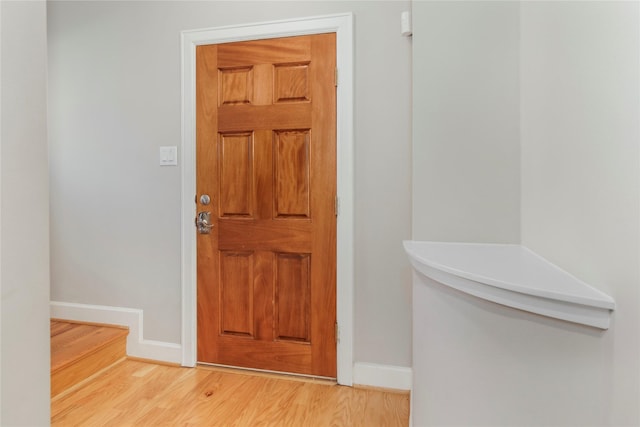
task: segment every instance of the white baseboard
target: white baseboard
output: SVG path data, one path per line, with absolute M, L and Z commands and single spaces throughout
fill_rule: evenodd
M 129 334 L 127 338 L 127 355 L 135 357 L 180 364 L 182 360 L 182 346 L 178 344 L 143 339 L 143 311 L 139 309 L 50 301 L 50 317 L 56 318 L 79 321 L 121 325 L 129 327 Z M 353 383 L 357 385 L 403 390 L 411 390 L 412 380 L 412 369 L 408 367 L 402 367 L 359 362 L 353 364 Z
M 411 390 L 412 382 L 412 369 L 408 367 L 404 367 L 358 362 L 354 363 L 353 379 L 353 383 L 358 385 L 385 388 L 401 390 Z
M 79 321 L 129 326 L 129 334 L 127 338 L 127 355 L 130 356 L 178 364 L 182 363 L 182 346 L 178 344 L 149 340 L 145 340 L 143 336 L 143 310 L 118 307 L 82 304 L 50 301 L 50 317 L 56 318 Z

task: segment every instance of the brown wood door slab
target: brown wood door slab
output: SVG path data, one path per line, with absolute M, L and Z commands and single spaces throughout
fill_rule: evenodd
M 209 234 L 197 234 L 198 361 L 203 362 L 332 377 L 336 377 L 336 224 L 335 209 L 336 187 L 336 144 L 335 33 L 202 46 L 196 50 L 197 210 L 211 212 L 212 229 Z M 210 205 L 201 204 L 200 197 L 205 193 L 211 197 Z

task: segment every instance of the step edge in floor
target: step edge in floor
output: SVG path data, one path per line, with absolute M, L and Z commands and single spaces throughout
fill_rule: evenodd
M 129 327 L 124 325 L 105 323 L 94 322 L 86 321 L 72 320 L 60 318 L 50 318 L 50 322 L 59 322 L 84 325 L 90 326 L 105 327 L 117 329 L 123 329 L 129 331 Z
M 92 347 L 90 350 L 79 353 L 77 356 L 67 360 L 54 366 L 52 362 L 51 374 L 57 373 L 57 372 L 75 364 L 82 360 L 83 360 L 102 350 L 107 347 L 117 344 L 119 345 L 118 341 L 124 338 L 125 340 L 125 354 L 126 352 L 126 336 L 122 335 L 113 337 L 108 341 L 104 342 L 97 346 Z
M 115 335 L 109 337 L 97 344 L 87 349 L 82 349 L 73 357 L 61 362 L 56 362 L 54 357 L 52 355 L 51 364 L 51 374 L 54 374 L 92 355 L 106 347 L 113 345 L 117 343 L 124 338 L 125 352 L 126 355 L 126 340 L 129 332 L 128 328 L 123 327 L 113 329 L 121 329 L 121 332 Z M 95 326 L 111 328 L 110 326 L 96 325 Z

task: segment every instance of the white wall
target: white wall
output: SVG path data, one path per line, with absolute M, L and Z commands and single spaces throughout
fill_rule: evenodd
M 48 425 L 50 416 L 49 385 L 50 356 L 49 339 L 49 230 L 46 104 L 46 5 L 45 1 L 31 2 L 18 2 L 2 1 L 0 5 L 0 87 L 1 93 L 0 116 L 0 246 L 0 330 L 0 426 L 24 426 Z
M 512 243 L 519 241 L 520 202 L 518 96 L 518 2 L 424 2 L 418 1 L 413 4 L 414 37 L 413 76 L 414 98 L 413 143 L 413 238 L 419 240 Z
M 570 348 L 562 356 L 577 362 L 568 372 L 581 379 L 574 385 L 601 399 L 591 402 L 592 411 L 598 411 L 599 417 L 589 419 L 597 425 L 640 425 L 640 258 L 640 10 L 638 2 L 528 2 L 523 4 L 521 25 L 522 185 L 522 243 L 537 251 L 582 279 L 613 296 L 617 305 L 610 330 L 596 336 L 572 335 L 565 337 Z M 578 424 L 585 410 L 566 414 L 567 423 Z M 568 405 L 573 396 L 555 393 L 556 406 Z M 534 354 L 539 357 L 554 357 L 558 351 L 548 350 Z
M 411 74 L 409 40 L 400 36 L 399 13 L 409 7 L 409 1 L 367 2 L 69 2 L 55 1 L 49 5 L 50 129 L 51 156 L 52 300 L 79 303 L 129 307 L 144 310 L 144 338 L 175 343 L 180 342 L 180 167 L 158 167 L 158 146 L 180 144 L 180 31 L 185 30 L 345 12 L 355 12 L 355 175 L 356 207 L 355 252 L 355 357 L 357 361 L 410 367 L 410 275 L 400 242 L 410 236 Z
M 500 232 L 490 220 L 475 219 L 474 210 L 461 210 L 459 203 L 442 197 L 442 192 L 449 191 L 474 200 L 477 184 L 461 190 L 459 181 L 488 183 L 487 177 L 475 168 L 456 170 L 462 178 L 450 179 L 455 162 L 439 146 L 450 137 L 475 154 L 458 128 L 435 134 L 445 121 L 455 121 L 461 114 L 453 107 L 443 117 L 427 88 L 439 86 L 438 94 L 458 93 L 460 82 L 446 73 L 429 74 L 428 57 L 437 69 L 457 68 L 461 62 L 456 55 L 480 59 L 484 67 L 498 66 L 498 76 L 508 82 L 519 80 L 519 93 L 488 109 L 474 101 L 473 92 L 457 98 L 462 110 L 482 118 L 498 114 L 506 106 L 514 109 L 511 126 L 520 127 L 511 143 L 520 146 L 521 157 L 505 159 L 503 150 L 481 139 L 496 125 L 479 133 L 485 169 L 503 170 L 508 160 L 522 184 L 514 191 L 503 191 L 505 201 L 521 198 L 521 235 L 515 238 L 590 284 L 612 295 L 618 304 L 610 331 L 600 331 L 503 307 L 455 291 L 419 276 L 414 285 L 414 300 L 420 301 L 424 309 L 414 311 L 414 327 L 423 339 L 414 340 L 414 361 L 418 353 L 422 363 L 414 365 L 414 380 L 426 385 L 413 391 L 413 425 L 518 426 L 640 426 L 640 317 L 640 112 L 639 83 L 640 26 L 638 2 L 525 2 L 521 4 L 478 2 L 418 2 L 414 4 L 414 200 L 414 239 L 497 241 Z M 425 175 L 415 165 L 427 161 L 435 168 L 429 177 L 445 188 L 418 187 Z M 497 29 L 508 27 L 511 43 L 480 47 L 478 40 L 494 39 Z M 476 222 L 471 233 L 460 224 L 457 214 Z M 494 201 L 487 197 L 478 210 L 484 213 Z M 430 210 L 451 211 L 450 216 L 434 217 Z M 513 67 L 514 42 L 519 65 Z M 477 74 L 467 67 L 473 83 Z

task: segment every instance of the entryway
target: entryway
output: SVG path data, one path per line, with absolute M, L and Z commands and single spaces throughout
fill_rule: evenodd
M 340 384 L 351 385 L 353 364 L 353 217 L 353 18 L 351 13 L 331 16 L 183 32 L 183 142 L 182 153 L 183 175 L 183 362 L 183 366 L 195 366 L 197 351 L 196 315 L 197 311 L 196 278 L 202 273 L 197 269 L 196 235 L 194 231 L 196 184 L 196 50 L 199 46 L 323 34 L 335 34 L 337 72 L 332 73 L 336 95 L 336 195 L 332 204 L 336 220 L 336 240 L 335 247 L 337 263 L 335 268 L 336 288 L 336 313 L 337 325 L 333 325 L 337 347 L 335 376 Z M 275 252 L 288 255 L 280 258 L 279 269 L 289 275 L 304 276 L 306 260 L 303 255 L 308 251 L 289 248 Z M 276 126 L 276 130 L 287 129 L 295 133 L 283 133 L 278 137 L 292 143 L 286 146 L 305 147 L 304 126 L 299 124 L 292 127 Z M 232 134 L 222 145 L 236 148 L 248 146 L 247 137 L 234 125 L 226 130 Z M 243 271 L 240 265 L 249 259 L 242 255 L 242 247 L 229 249 L 234 255 L 223 261 L 227 266 L 226 271 Z M 297 322 L 289 322 L 284 337 L 292 344 L 295 338 L 299 349 L 303 346 L 304 328 L 292 327 Z M 285 216 L 282 221 L 292 221 L 292 212 L 301 219 L 300 198 L 294 197 L 283 205 Z M 304 61 L 283 62 L 296 67 L 283 68 L 282 79 L 296 79 L 303 75 Z M 228 332 L 256 333 L 259 329 L 253 326 L 253 332 L 233 320 Z M 236 107 L 246 107 L 233 89 L 224 96 Z M 242 210 L 238 200 L 223 194 L 232 205 L 236 214 Z M 246 219 L 230 216 L 227 221 L 231 224 Z M 227 75 L 228 81 L 232 82 L 242 71 Z M 298 98 L 297 89 L 293 93 L 285 94 L 285 98 Z M 254 308 L 262 297 L 253 295 Z M 236 158 L 244 157 L 241 151 L 231 155 Z M 256 131 L 251 138 L 256 142 L 260 137 Z M 283 318 L 277 321 L 286 325 L 289 320 Z M 258 255 L 254 265 L 263 264 Z M 289 158 L 299 158 L 292 154 L 283 152 Z M 229 229 L 229 233 L 238 235 L 237 231 Z M 272 150 L 271 164 L 275 158 Z M 243 338 L 240 333 L 233 338 Z M 211 194 L 206 193 L 217 203 Z

